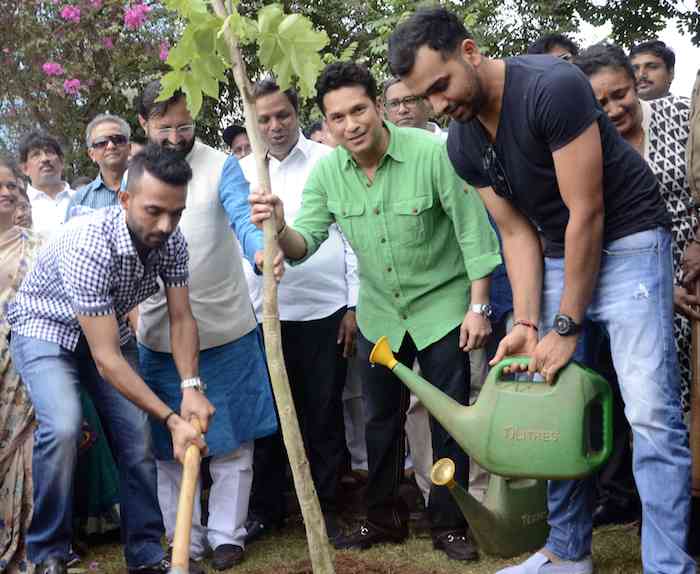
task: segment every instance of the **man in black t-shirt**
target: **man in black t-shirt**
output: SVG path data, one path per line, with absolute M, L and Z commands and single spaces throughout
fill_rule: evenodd
M 436 113 L 452 116 L 447 149 L 458 174 L 478 189 L 501 233 L 507 269 L 513 287 L 515 327 L 503 340 L 492 363 L 508 355 L 530 355 L 529 364 L 518 369 L 540 372 L 551 385 L 561 367 L 580 354 L 578 336 L 584 317 L 602 324 L 610 334 L 612 352 L 635 441 L 635 476 L 644 508 L 642 555 L 645 572 L 660 574 L 695 574 L 695 563 L 685 550 L 689 504 L 689 455 L 686 430 L 680 418 L 679 376 L 672 331 L 673 299 L 670 223 L 654 176 L 642 158 L 618 134 L 597 103 L 587 80 L 573 65 L 549 56 L 527 56 L 495 61 L 484 57 L 457 17 L 442 8 L 422 9 L 395 30 L 389 42 L 389 66 L 415 94 L 429 99 Z M 586 574 L 593 571 L 591 552 L 591 480 L 551 481 L 548 492 L 550 534 L 545 547 L 522 564 L 502 570 L 501 574 Z

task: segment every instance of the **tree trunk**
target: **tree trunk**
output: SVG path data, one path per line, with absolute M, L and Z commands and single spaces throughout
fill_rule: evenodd
M 279 414 L 283 439 L 288 454 L 296 491 L 305 525 L 312 569 L 315 574 L 332 574 L 334 569 L 324 521 L 314 486 L 299 427 L 285 366 L 281 341 L 281 332 L 277 300 L 277 286 L 273 273 L 273 261 L 279 249 L 276 232 L 276 221 L 272 218 L 263 225 L 264 243 L 263 283 L 264 287 L 263 314 L 264 342 L 274 395 Z M 258 130 L 257 116 L 252 97 L 252 87 L 248 79 L 238 43 L 231 31 L 227 28 L 225 35 L 230 51 L 234 79 L 242 97 L 246 130 L 256 162 L 259 184 L 263 193 L 270 193 L 271 187 L 265 149 Z M 225 19 L 229 14 L 221 0 L 213 0 L 212 4 L 217 15 Z

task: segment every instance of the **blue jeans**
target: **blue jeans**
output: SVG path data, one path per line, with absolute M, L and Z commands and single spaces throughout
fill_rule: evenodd
M 673 335 L 673 276 L 670 233 L 661 227 L 615 240 L 604 246 L 599 276 L 587 314 L 588 319 L 602 325 L 609 333 L 613 360 L 625 406 L 625 414 L 632 428 L 634 440 L 634 475 L 642 502 L 642 559 L 645 574 L 695 574 L 695 563 L 686 551 L 690 497 L 690 456 L 680 403 L 679 371 Z M 549 482 L 548 497 L 550 532 L 546 547 L 561 559 L 578 560 L 591 553 L 592 507 L 594 502 L 593 479 Z M 542 303 L 543 333 L 551 329 L 553 317 L 558 310 L 564 283 L 564 259 L 546 258 Z M 578 345 L 576 359 L 582 359 L 582 344 Z
M 120 480 L 121 534 L 128 568 L 133 568 L 158 562 L 165 556 L 160 542 L 164 531 L 157 498 L 156 471 L 146 414 L 100 377 L 85 340 L 81 338 L 76 351 L 71 352 L 54 343 L 24 336 L 14 333 L 11 342 L 11 354 L 14 365 L 27 387 L 36 412 L 38 427 L 35 432 L 33 455 L 34 507 L 32 520 L 27 536 L 28 559 L 37 564 L 50 557 L 67 558 L 72 536 L 73 482 L 82 417 L 77 385 L 83 385 L 91 396 L 99 413 L 116 457 Z M 133 339 L 121 349 L 133 368 L 139 369 L 136 345 Z

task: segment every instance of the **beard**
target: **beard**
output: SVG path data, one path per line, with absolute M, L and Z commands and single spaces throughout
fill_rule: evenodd
M 166 149 L 172 152 L 180 158 L 184 160 L 192 149 L 195 143 L 195 139 L 193 136 L 191 140 L 183 140 L 176 144 L 172 144 L 169 140 L 157 141 L 151 141 L 151 143 L 155 143 L 164 149 Z

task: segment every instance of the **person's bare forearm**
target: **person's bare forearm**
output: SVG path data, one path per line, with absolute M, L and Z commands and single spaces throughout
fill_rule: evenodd
M 565 241 L 565 269 L 564 288 L 559 308 L 559 312 L 572 317 L 578 324 L 583 320 L 586 309 L 590 303 L 597 280 L 602 252 L 604 220 L 604 214 L 602 210 L 585 213 L 581 216 L 577 217 L 571 214 L 566 230 Z
M 472 281 L 470 291 L 470 304 L 484 304 L 489 302 L 490 298 L 490 293 L 491 277 L 489 274 L 488 276 Z
M 95 357 L 97 367 L 102 378 L 135 405 L 158 420 L 163 420 L 172 410 L 155 395 L 121 354 L 117 354 L 101 360 Z
M 199 339 L 197 325 L 193 317 L 190 315 L 179 320 L 170 322 L 170 332 L 171 348 L 175 365 L 182 380 L 198 376 Z
M 287 259 L 294 260 L 302 259 L 306 254 L 307 250 L 307 246 L 303 236 L 292 228 L 286 225 L 278 235 L 278 242 L 282 251 Z
M 543 267 L 541 244 L 538 235 L 530 225 L 524 225 L 519 228 L 517 233 L 502 232 L 503 251 L 507 272 L 513 295 L 514 316 L 515 320 L 526 320 L 535 324 L 539 322 Z

